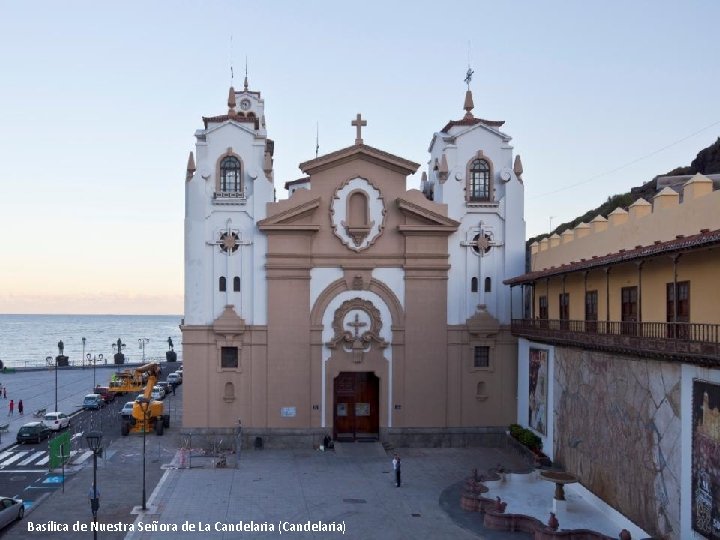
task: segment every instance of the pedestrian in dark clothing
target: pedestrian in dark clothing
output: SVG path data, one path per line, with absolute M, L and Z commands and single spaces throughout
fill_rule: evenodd
M 401 460 L 397 452 L 394 456 L 392 463 L 393 463 L 393 468 L 395 472 L 396 482 L 396 487 L 401 487 Z
M 9 411 L 8 416 L 13 415 L 14 409 L 14 400 L 11 399 L 9 405 Z
M 24 408 L 22 400 L 19 400 L 18 405 L 18 411 L 20 415 L 23 415 Z
M 6 387 L 3 387 L 3 398 L 6 399 L 7 399 L 7 396 Z

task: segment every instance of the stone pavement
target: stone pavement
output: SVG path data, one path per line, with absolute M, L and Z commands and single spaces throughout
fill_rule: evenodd
M 161 437 L 149 434 L 146 440 L 146 483 L 149 512 L 137 514 L 142 497 L 142 437 L 137 434 L 112 440 L 98 464 L 98 485 L 101 493 L 98 517 L 105 530 L 98 531 L 98 538 L 114 540 L 228 538 L 268 538 L 283 534 L 297 539 L 322 538 L 437 539 L 442 538 L 504 540 L 527 539 L 530 535 L 483 530 L 481 514 L 459 510 L 460 486 L 475 467 L 482 471 L 501 465 L 508 470 L 524 470 L 527 465 L 514 453 L 498 448 L 397 449 L 403 460 L 403 487 L 394 486 L 391 458 L 376 442 L 340 446 L 333 453 L 314 450 L 242 450 L 238 469 L 233 455 L 227 462 L 231 468 L 215 469 L 213 458 L 194 456 L 191 468 L 179 468 L 180 410 L 174 411 L 170 429 Z M 88 496 L 93 472 L 91 459 L 78 467 L 70 467 L 63 494 L 59 489 L 29 509 L 24 519 L 0 533 L 5 540 L 39 537 L 63 540 L 91 538 L 93 532 L 72 530 L 74 525 L 89 528 L 92 520 Z M 54 398 L 53 372 L 21 373 L 0 377 L 12 389 L 8 396 L 22 394 L 31 404 L 27 408 L 49 404 Z M 71 411 L 92 384 L 92 370 L 75 370 L 77 374 L 59 372 L 64 389 L 58 393 L 62 409 Z M 519 485 L 507 510 L 520 513 L 522 505 L 534 506 L 537 495 Z M 229 530 L 241 524 L 252 529 L 272 526 L 273 531 L 261 532 Z M 338 527 L 344 532 L 303 530 L 311 526 Z M 97 380 L 105 380 L 110 372 L 98 369 Z M 48 532 L 30 532 L 43 524 Z M 591 508 L 584 510 L 598 517 L 599 511 Z M 619 530 L 623 527 L 612 524 L 608 530 Z M 18 425 L 29 419 L 15 420 Z M 179 395 L 171 399 L 179 404 Z M 288 533 L 287 528 L 301 530 Z

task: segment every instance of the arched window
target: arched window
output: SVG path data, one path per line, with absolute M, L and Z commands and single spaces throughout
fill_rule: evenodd
M 478 292 L 478 278 L 476 277 L 472 277 L 471 280 L 471 292 Z
M 241 164 L 238 158 L 232 156 L 228 156 L 223 159 L 220 165 L 220 191 L 238 193 L 242 191 L 241 172 Z
M 233 288 L 234 292 L 240 292 L 240 277 L 235 276 L 233 280 Z
M 484 283 L 484 292 L 491 292 L 492 288 L 491 282 L 491 278 L 490 277 L 486 277 Z
M 487 161 L 483 159 L 474 159 L 471 165 L 469 173 L 469 193 L 468 197 L 470 201 L 486 201 L 490 200 L 490 167 Z
M 226 278 L 223 276 L 219 278 L 219 291 L 221 292 L 225 292 L 226 290 Z

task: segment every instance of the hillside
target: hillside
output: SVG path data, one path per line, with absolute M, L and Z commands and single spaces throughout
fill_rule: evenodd
M 678 167 L 666 173 L 657 176 L 641 186 L 632 188 L 627 192 L 610 196 L 603 204 L 586 212 L 573 220 L 559 225 L 549 233 L 536 236 L 528 239 L 527 244 L 529 254 L 529 245 L 555 233 L 560 234 L 565 230 L 573 228 L 582 222 L 588 223 L 599 214 L 607 217 L 608 213 L 619 207 L 626 209 L 640 197 L 650 201 L 656 193 L 657 178 L 661 176 L 678 175 L 687 175 L 699 173 L 706 174 L 713 174 L 720 173 L 720 136 L 713 144 L 701 150 L 689 166 Z

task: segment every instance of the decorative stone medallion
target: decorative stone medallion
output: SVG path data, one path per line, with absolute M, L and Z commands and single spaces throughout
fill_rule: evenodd
M 369 351 L 374 343 L 383 349 L 389 345 L 380 335 L 382 323 L 380 312 L 371 302 L 360 298 L 355 298 L 346 301 L 336 310 L 332 325 L 333 329 L 333 338 L 326 345 L 333 350 L 339 345 L 347 352 L 353 352 L 353 361 L 358 363 L 363 361 L 363 353 Z
M 383 199 L 380 191 L 364 178 L 356 177 L 345 182 L 335 193 L 330 208 L 332 225 L 334 233 L 349 249 L 358 252 L 371 246 L 382 233 L 384 225 L 385 208 Z

